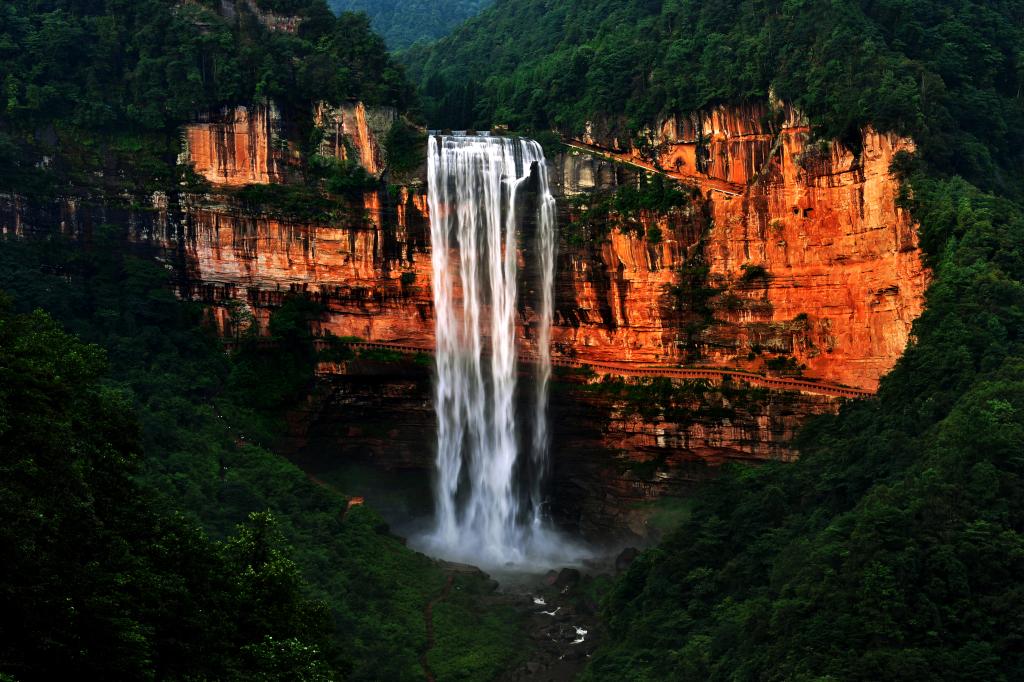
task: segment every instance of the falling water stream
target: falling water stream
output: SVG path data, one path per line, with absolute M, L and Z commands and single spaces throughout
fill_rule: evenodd
M 435 497 L 437 526 L 425 541 L 434 554 L 488 566 L 536 564 L 564 559 L 565 545 L 549 527 L 543 516 L 542 485 L 548 466 L 549 434 L 547 416 L 555 245 L 556 203 L 550 192 L 545 157 L 538 142 L 521 138 L 432 135 L 429 143 L 428 184 L 433 262 L 433 288 L 436 322 L 436 361 L 435 406 L 438 424 Z M 536 346 L 530 361 L 537 374 L 531 395 L 530 438 L 520 437 L 526 425 L 517 423 L 517 316 L 521 303 L 534 311 L 536 320 L 531 334 Z M 529 224 L 536 230 L 525 258 L 536 266 L 536 292 L 526 301 L 517 289 L 517 238 Z

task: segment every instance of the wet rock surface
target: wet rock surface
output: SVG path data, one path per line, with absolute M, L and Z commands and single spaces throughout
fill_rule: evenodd
M 499 682 L 537 681 L 542 682 L 567 682 L 576 678 L 586 666 L 600 642 L 603 633 L 597 609 L 596 593 L 610 580 L 608 576 L 592 576 L 574 568 L 565 568 L 533 579 L 514 587 L 506 587 L 503 596 L 521 612 L 528 644 L 523 661 L 498 677 Z

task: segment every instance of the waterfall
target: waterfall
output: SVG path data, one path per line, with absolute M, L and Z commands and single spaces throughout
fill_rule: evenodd
M 435 407 L 438 423 L 436 473 L 436 528 L 429 542 L 441 555 L 493 565 L 527 561 L 539 551 L 550 549 L 553 536 L 544 523 L 541 507 L 541 486 L 548 458 L 547 393 L 551 369 L 549 352 L 555 241 L 555 201 L 550 192 L 544 153 L 537 142 L 519 138 L 431 135 L 429 145 L 428 184 L 433 260 L 433 287 L 436 322 L 436 362 Z M 517 381 L 517 239 L 532 170 L 537 193 L 535 248 L 525 256 L 537 262 L 537 300 L 522 302 L 535 310 L 536 373 L 529 458 L 521 458 L 516 415 Z

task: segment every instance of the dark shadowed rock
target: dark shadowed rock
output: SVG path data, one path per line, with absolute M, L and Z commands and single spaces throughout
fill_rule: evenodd
M 636 558 L 639 554 L 639 550 L 633 547 L 627 547 L 620 552 L 615 561 L 615 569 L 617 573 L 624 572 Z

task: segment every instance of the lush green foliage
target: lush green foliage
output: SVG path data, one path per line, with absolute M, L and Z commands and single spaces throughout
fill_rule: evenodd
M 346 499 L 334 490 L 313 483 L 295 466 L 269 450 L 282 430 L 281 412 L 310 390 L 316 357 L 307 321 L 321 311 L 299 297 L 288 301 L 271 319 L 273 347 L 242 335 L 239 351 L 226 356 L 219 341 L 201 327 L 201 308 L 177 300 L 169 290 L 168 273 L 143 254 L 136 256 L 118 229 L 105 228 L 85 243 L 0 241 L 0 289 L 18 292 L 16 304 L 25 309 L 43 306 L 75 333 L 108 349 L 111 379 L 78 399 L 84 404 L 102 406 L 96 396 L 116 399 L 116 414 L 92 420 L 105 437 L 126 439 L 138 432 L 138 480 L 190 518 L 176 523 L 200 522 L 216 539 L 225 537 L 252 512 L 273 511 L 282 534 L 294 548 L 294 560 L 308 585 L 303 591 L 327 604 L 331 624 L 321 628 L 331 645 L 324 648 L 332 674 L 355 680 L 407 680 L 424 678 L 419 656 L 427 646 L 423 607 L 441 591 L 445 578 L 434 562 L 403 547 L 371 510 L 359 506 L 344 514 Z M 57 514 L 63 494 L 62 467 L 75 468 L 58 450 L 48 459 L 35 458 L 33 472 L 45 492 L 34 504 L 5 503 L 4 513 Z M 47 599 L 60 595 L 20 566 L 9 565 L 3 589 L 11 591 L 9 580 L 18 580 Z M 446 620 L 437 636 L 468 641 L 476 614 Z M 133 530 L 137 554 L 172 552 L 151 532 Z M 451 651 L 451 665 L 477 671 L 478 646 Z M 164 615 L 166 627 L 191 628 L 188 611 Z M 149 577 L 130 566 L 114 565 L 130 586 Z M 113 675 L 96 649 L 83 653 L 93 667 Z M 62 576 L 70 582 L 85 565 L 68 564 Z M 67 534 L 56 541 L 76 553 L 76 540 Z M 268 632 L 278 640 L 290 638 L 284 625 Z M 129 609 L 140 598 L 136 590 L 123 598 Z M 69 440 L 53 426 L 54 447 Z M 298 657 L 302 650 L 293 647 L 273 655 Z M 183 601 L 183 608 L 203 601 L 202 593 Z M 189 583 L 180 589 L 215 590 L 200 583 Z M 116 480 L 118 488 L 131 482 L 127 471 Z M 274 652 L 265 647 L 252 652 L 264 658 Z M 54 393 L 49 404 L 76 392 Z M 207 678 L 226 678 L 214 670 Z M 494 641 L 480 643 L 493 651 Z M 78 361 L 75 350 L 66 362 Z M 138 427 L 128 413 L 135 410 Z M 202 640 L 202 631 L 190 635 Z
M 328 621 L 326 607 L 307 598 L 296 566 L 281 549 L 283 541 L 270 514 L 252 514 L 249 525 L 224 543 L 213 543 L 186 517 L 165 511 L 159 499 L 135 482 L 139 442 L 129 394 L 103 382 L 105 353 L 66 334 L 45 313 L 13 314 L 8 301 L 0 300 L 0 542 L 4 558 L 0 568 L 0 669 L 21 679 L 90 678 L 244 679 L 292 677 L 327 679 L 329 668 L 324 658 Z
M 18 0 L 0 4 L 0 185 L 51 194 L 57 182 L 91 187 L 99 170 L 121 182 L 167 187 L 178 148 L 177 127 L 195 116 L 221 108 L 273 99 L 294 122 L 309 122 L 313 102 L 323 100 L 338 104 L 354 99 L 406 108 L 411 93 L 401 69 L 391 60 L 380 37 L 371 32 L 366 16 L 351 14 L 334 17 L 323 0 L 261 3 L 264 8 L 282 9 L 301 18 L 297 34 L 268 29 L 244 2 L 231 3 L 234 17 L 217 14 L 222 3 L 212 0 L 185 3 L 168 0 Z M 124 168 L 134 169 L 128 177 L 122 177 Z
M 375 30 L 381 34 L 391 49 L 398 50 L 406 48 L 419 41 L 436 39 L 445 35 L 462 22 L 480 12 L 492 0 L 329 0 L 330 7 L 340 12 L 362 12 L 368 15 Z
M 426 136 L 403 120 L 398 120 L 392 127 L 383 143 L 388 152 L 388 165 L 392 173 L 401 175 L 415 172 L 425 164 L 427 144 Z
M 673 209 L 689 206 L 693 197 L 692 193 L 677 182 L 658 174 L 639 173 L 634 180 L 625 182 L 613 191 L 582 194 L 572 199 L 574 212 L 568 224 L 563 226 L 563 233 L 569 242 L 577 244 L 602 240 L 614 227 L 625 233 L 632 233 L 639 237 L 647 236 L 652 245 L 659 243 L 662 237 L 660 228 L 653 226 L 645 233 L 640 218 L 643 211 L 665 214 Z
M 710 679 L 776 677 L 786 679 L 1018 679 L 1024 670 L 1020 647 L 1022 547 L 1024 451 L 1024 253 L 1024 212 L 1008 202 L 982 194 L 960 180 L 936 181 L 916 174 L 913 183 L 924 234 L 947 246 L 933 259 L 937 279 L 929 291 L 929 308 L 915 326 L 916 341 L 884 383 L 878 399 L 849 405 L 838 417 L 820 419 L 803 432 L 798 444 L 803 457 L 797 464 L 734 472 L 700 496 L 689 521 L 659 549 L 645 554 L 621 582 L 607 605 L 614 642 L 594 662 L 592 677 L 611 680 L 628 670 L 634 679 Z
M 698 0 L 570 0 L 553 4 L 545 0 L 502 0 L 433 46 L 409 51 L 404 57 L 423 93 L 425 113 L 432 127 L 483 127 L 500 122 L 518 128 L 551 128 L 578 133 L 587 119 L 605 123 L 627 137 L 666 112 L 689 112 L 717 103 L 750 100 L 765 101 L 770 91 L 809 114 L 823 135 L 858 143 L 858 127 L 866 123 L 914 136 L 932 166 L 986 178 L 987 186 L 1005 188 L 1014 178 L 999 163 L 1011 158 L 1018 170 L 1024 125 L 1018 85 L 1024 67 L 1022 7 L 1013 2 L 922 0 L 725 0 L 713 2 Z
M 268 98 L 301 106 L 320 99 L 338 103 L 357 98 L 370 104 L 403 104 L 406 93 L 403 79 L 363 17 L 347 13 L 336 19 L 321 1 L 293 2 L 290 9 L 303 19 L 297 35 L 267 29 L 242 1 L 237 4 L 234 22 L 216 13 L 219 2 L 176 3 L 167 0 L 119 1 L 18 0 L 4 4 L 0 51 L 1 72 L 5 73 L 3 112 L 6 119 L 38 125 L 61 122 L 92 131 L 120 126 L 159 131 L 174 126 L 198 112 Z
M 904 201 L 920 223 L 921 242 L 935 278 L 927 293 L 928 308 L 914 326 L 914 340 L 893 372 L 884 378 L 878 398 L 849 405 L 836 417 L 821 418 L 805 428 L 797 443 L 802 456 L 797 464 L 734 470 L 699 495 L 685 524 L 660 547 L 643 555 L 616 587 L 605 607 L 613 637 L 589 669 L 592 679 L 1019 679 L 1024 672 L 1022 606 L 1024 463 L 1024 213 L 1019 203 L 979 190 L 965 179 L 936 173 L 943 156 L 930 150 L 936 139 L 927 137 L 919 161 L 902 160 L 899 169 L 908 190 Z M 990 158 L 1012 166 L 1015 152 L 993 149 Z M 943 114 L 937 108 L 924 124 L 934 126 Z M 970 135 L 961 132 L 956 144 L 971 144 Z M 1009 194 L 1020 196 L 1018 177 Z

